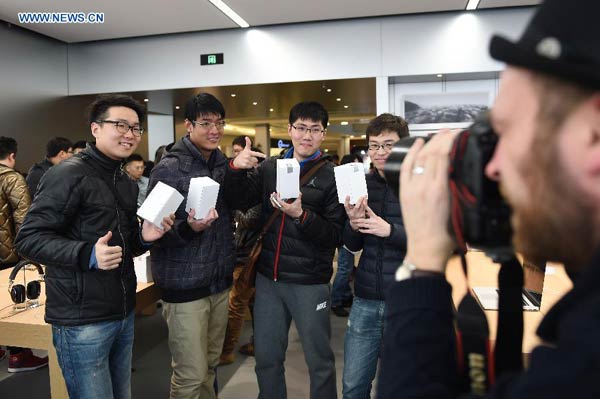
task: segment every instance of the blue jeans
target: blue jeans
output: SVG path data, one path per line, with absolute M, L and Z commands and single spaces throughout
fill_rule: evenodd
M 354 266 L 354 255 L 344 247 L 340 247 L 338 250 L 338 265 L 336 274 L 333 283 L 332 288 L 331 301 L 332 307 L 342 306 L 343 303 L 352 299 L 352 291 L 349 284 L 350 276 Z
M 90 399 L 131 398 L 131 373 L 132 351 L 134 336 L 134 313 L 133 311 L 123 320 L 94 323 L 78 326 L 52 326 L 53 342 L 70 399 L 83 398 Z
M 385 301 L 371 300 L 355 297 L 349 317 L 348 324 L 345 336 L 344 351 L 343 394 L 343 399 L 366 399 L 370 398 L 372 383 L 376 374 L 378 358 L 380 357 L 383 339 L 385 316 Z

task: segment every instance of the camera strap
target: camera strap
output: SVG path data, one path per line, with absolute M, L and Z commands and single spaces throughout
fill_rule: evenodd
M 522 293 L 524 280 L 522 266 L 514 255 L 512 258 L 501 262 L 501 266 L 498 277 L 499 294 L 498 313 L 498 321 L 495 350 L 495 361 L 496 373 L 499 376 L 505 373 L 518 372 L 523 368 L 522 357 L 523 325 L 523 304 Z
M 459 379 L 459 389 L 461 393 L 466 393 L 477 396 L 484 396 L 490 389 L 494 382 L 495 372 L 494 354 L 489 337 L 489 328 L 486 315 L 472 294 L 469 286 L 465 254 L 461 252 L 460 257 L 463 270 L 467 283 L 467 292 L 459 304 L 456 314 L 456 326 L 457 356 Z
M 458 306 L 456 317 L 457 347 L 457 356 L 459 375 L 460 392 L 478 396 L 484 396 L 494 384 L 497 377 L 506 373 L 519 372 L 522 368 L 522 348 L 523 326 L 522 303 L 523 272 L 520 264 L 514 256 L 508 259 L 503 259 L 498 277 L 499 292 L 498 313 L 498 320 L 495 346 L 493 350 L 489 337 L 489 329 L 485 313 L 471 293 L 468 283 L 467 267 L 465 254 L 461 252 L 460 256 L 464 274 L 467 279 L 467 293 Z

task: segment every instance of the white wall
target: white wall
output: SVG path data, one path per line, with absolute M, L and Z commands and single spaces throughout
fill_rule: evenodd
M 483 10 L 473 13 L 445 13 L 273 26 L 269 27 L 180 34 L 142 38 L 75 44 L 69 46 L 69 94 L 84 94 L 106 92 L 152 90 L 177 88 L 352 78 L 382 76 L 395 76 L 500 70 L 503 66 L 488 57 L 487 48 L 492 33 L 502 33 L 514 38 L 518 36 L 531 16 L 532 8 L 521 9 Z M 200 66 L 200 53 L 224 52 L 225 64 L 216 66 Z
M 148 114 L 147 119 L 147 123 L 148 131 L 147 135 L 148 139 L 148 145 L 147 154 L 142 154 L 138 151 L 145 159 L 154 161 L 155 151 L 162 145 L 166 145 L 171 143 L 175 140 L 174 119 L 173 115 Z

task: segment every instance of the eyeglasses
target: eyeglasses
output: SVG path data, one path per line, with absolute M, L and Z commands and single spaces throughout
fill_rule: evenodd
M 307 127 L 302 125 L 298 126 L 296 126 L 292 124 L 291 126 L 299 133 L 303 135 L 307 132 L 312 133 L 310 134 L 317 135 L 322 133 L 326 130 L 320 128 L 320 127 L 307 128 Z
M 224 130 L 226 123 L 225 121 L 212 122 L 208 122 L 204 121 L 202 122 L 196 121 L 191 122 L 194 126 L 198 126 L 204 129 L 209 130 L 214 127 L 215 127 L 219 130 Z
M 392 149 L 394 145 L 394 143 L 389 143 L 379 144 L 373 143 L 368 145 L 368 149 L 371 151 L 375 152 L 379 150 L 380 148 L 384 150 L 386 152 L 390 152 Z
M 128 123 L 120 121 L 105 120 L 101 120 L 96 123 L 109 123 L 114 124 L 118 132 L 124 135 L 131 130 L 132 134 L 136 137 L 140 138 L 145 130 L 138 125 L 129 125 Z

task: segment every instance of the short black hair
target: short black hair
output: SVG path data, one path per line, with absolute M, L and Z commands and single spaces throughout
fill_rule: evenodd
M 367 127 L 366 132 L 366 136 L 367 142 L 371 136 L 378 136 L 381 132 L 386 131 L 396 132 L 400 138 L 409 137 L 408 123 L 402 118 L 392 114 L 388 113 L 383 113 L 370 121 Z
M 166 149 L 167 145 L 162 145 L 158 147 L 155 152 L 155 156 L 154 161 L 155 165 L 159 165 L 158 164 L 166 151 Z
M 144 160 L 142 156 L 138 154 L 134 153 L 135 154 L 131 154 L 125 161 L 125 164 L 127 164 L 131 162 L 138 161 L 144 162 Z
M 221 119 L 225 118 L 225 110 L 223 105 L 214 95 L 207 93 L 199 93 L 199 94 L 189 99 L 185 106 L 185 117 L 188 121 L 193 122 L 200 116 L 205 116 L 211 114 L 219 115 Z
M 343 156 L 340 162 L 340 165 L 343 165 L 348 163 L 357 162 L 362 162 L 362 161 L 358 155 L 354 153 L 350 153 L 352 154 L 347 154 Z
M 309 119 L 316 122 L 321 122 L 324 129 L 327 129 L 329 117 L 327 111 L 322 104 L 314 101 L 308 101 L 306 102 L 302 102 L 294 105 L 290 111 L 289 118 L 289 123 L 292 124 L 299 119 Z
M 90 125 L 94 122 L 98 122 L 106 118 L 109 108 L 114 107 L 124 107 L 129 108 L 135 111 L 141 124 L 145 115 L 144 107 L 137 101 L 130 96 L 119 94 L 104 94 L 98 96 L 94 102 L 88 107 L 88 121 Z
M 4 160 L 7 159 L 10 154 L 13 153 L 16 155 L 17 151 L 17 143 L 15 139 L 11 137 L 1 136 L 0 137 L 0 160 Z
M 63 137 L 55 137 L 48 141 L 46 148 L 46 157 L 51 158 L 55 156 L 62 151 L 68 152 L 73 146 L 72 142 L 68 139 Z
M 78 148 L 85 149 L 87 145 L 87 141 L 85 140 L 79 140 L 79 141 L 74 142 L 72 148 L 75 149 L 80 149 Z
M 237 145 L 241 146 L 243 148 L 247 147 L 246 146 L 245 136 L 237 136 L 232 142 L 232 146 Z

